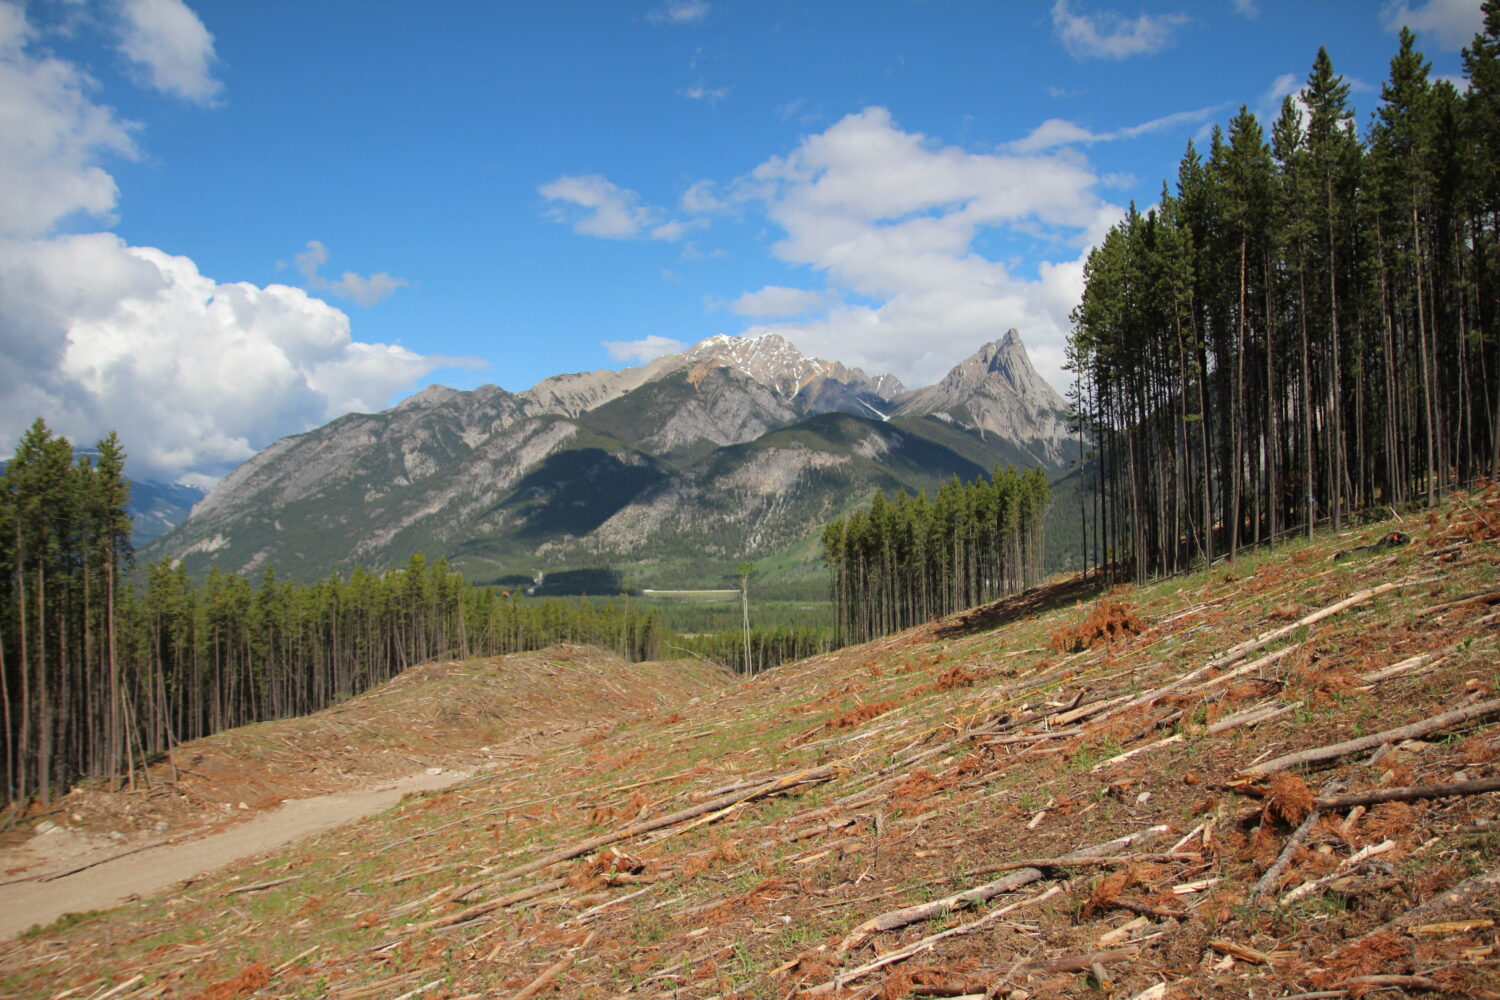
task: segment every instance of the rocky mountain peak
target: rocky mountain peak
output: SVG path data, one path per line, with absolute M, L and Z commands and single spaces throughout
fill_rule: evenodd
M 1012 328 L 1002 337 L 987 344 L 949 371 L 939 383 L 910 393 L 903 398 L 898 413 L 905 416 L 935 416 L 984 433 L 1032 438 L 1029 446 L 1040 462 L 1058 465 L 1063 459 L 1067 439 L 1067 404 L 1035 370 L 1018 332 Z

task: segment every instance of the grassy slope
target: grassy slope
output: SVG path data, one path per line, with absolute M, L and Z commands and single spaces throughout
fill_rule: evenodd
M 359 824 L 215 874 L 180 891 L 54 927 L 0 949 L 0 991 L 12 996 L 97 995 L 137 974 L 145 978 L 110 999 L 189 995 L 217 983 L 216 996 L 511 997 L 551 969 L 543 994 L 576 997 L 791 997 L 918 938 L 980 918 L 986 908 L 963 908 L 877 935 L 839 955 L 839 942 L 866 919 L 1001 878 L 995 868 L 1166 825 L 1143 849 L 1182 856 L 1087 868 L 1047 867 L 1040 879 L 987 905 L 1016 910 L 820 995 L 853 997 L 981 994 L 1005 976 L 1027 996 L 1152 996 L 1275 996 L 1304 990 L 1361 988 L 1361 974 L 1419 975 L 1453 993 L 1497 996 L 1498 888 L 1416 921 L 1491 921 L 1359 937 L 1477 873 L 1497 871 L 1500 796 L 1488 794 L 1339 811 L 1320 821 L 1275 888 L 1279 894 L 1326 874 L 1339 877 L 1287 905 L 1257 906 L 1250 888 L 1287 842 L 1304 791 L 1339 782 L 1348 790 L 1485 777 L 1500 771 L 1500 726 L 1495 715 L 1392 749 L 1375 762 L 1368 750 L 1269 786 L 1232 783 L 1252 762 L 1389 728 L 1500 694 L 1493 604 L 1422 611 L 1500 588 L 1500 495 L 1492 490 L 1405 526 L 1415 544 L 1333 562 L 1332 553 L 1376 538 L 1386 525 L 1291 544 L 1212 569 L 1102 596 L 1073 580 L 867 645 L 785 667 L 665 712 L 632 714 Z M 1184 676 L 1240 642 L 1380 583 L 1407 584 L 1288 635 L 1255 654 L 1289 652 L 1221 683 L 1214 673 L 1128 708 L 1137 695 Z M 644 834 L 630 826 L 699 803 L 737 782 L 833 765 L 832 775 Z M 1078 652 L 1053 652 L 1050 637 L 1093 616 L 1117 624 L 1135 617 L 1145 629 Z M 1110 949 L 1134 949 L 1093 973 L 1026 969 L 1024 965 Z M 517 873 L 560 845 L 618 833 L 611 850 Z M 1287 709 L 1269 720 L 1213 734 L 1211 724 L 1258 705 Z M 1440 657 L 1374 684 L 1360 677 L 1433 650 Z M 291 875 L 298 881 L 224 899 L 227 888 Z M 1358 848 L 1394 843 L 1368 862 L 1338 869 Z M 1072 720 L 1057 717 L 1076 701 L 1095 710 Z

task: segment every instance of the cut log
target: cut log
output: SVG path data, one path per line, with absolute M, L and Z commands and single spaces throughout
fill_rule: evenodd
M 1366 602 L 1377 596 L 1407 587 L 1434 582 L 1437 578 L 1391 582 L 1357 592 L 1334 604 L 1315 611 L 1288 625 L 1263 633 L 1232 648 L 1211 661 L 1207 666 L 1211 669 L 1222 669 L 1235 663 L 1256 651 L 1307 626 L 1314 624 L 1349 608 Z
M 837 975 L 833 980 L 797 993 L 802 997 L 818 996 L 833 992 L 869 973 L 930 949 L 941 940 L 970 933 L 1021 907 L 1040 902 L 1063 891 L 1060 886 L 1052 886 L 1047 891 L 990 912 L 975 920 L 925 937 L 908 945 L 882 955 L 874 961 Z
M 1500 790 L 1500 776 L 1433 785 L 1375 789 L 1319 798 L 1314 803 L 1317 809 L 1336 811 L 1357 806 L 1396 801 L 1409 801 L 1434 798 L 1479 794 Z
M 1387 743 L 1394 743 L 1426 735 L 1500 713 L 1500 699 L 1490 699 L 1467 707 L 1440 714 L 1415 723 L 1356 739 L 1286 755 L 1243 769 L 1236 778 L 1237 782 L 1246 783 L 1256 781 L 1300 765 L 1333 760 Z
M 883 913 L 859 925 L 839 944 L 838 953 L 842 954 L 861 944 L 874 934 L 899 928 L 1001 895 L 1042 879 L 1045 875 L 1041 868 L 1032 867 L 1018 870 L 1003 878 L 936 900 Z M 1110 855 L 1119 848 L 1142 842 L 1168 829 L 1166 825 L 1160 825 L 1063 856 L 1069 860 Z

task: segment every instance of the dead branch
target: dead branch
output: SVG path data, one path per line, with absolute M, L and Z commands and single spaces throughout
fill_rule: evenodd
M 1164 862 L 1190 860 L 1201 860 L 1201 854 L 1185 852 L 1160 852 L 1094 857 L 1077 857 L 1065 856 L 1023 860 L 992 865 L 969 871 L 970 876 L 982 875 L 1031 867 L 1042 869 L 1124 865 L 1143 862 Z
M 1315 799 L 1315 808 L 1335 811 L 1356 806 L 1395 801 L 1409 801 L 1422 799 L 1479 794 L 1500 790 L 1500 776 L 1434 785 L 1374 789 Z
M 1296 766 L 1332 760 L 1386 743 L 1393 743 L 1422 736 L 1481 718 L 1500 713 L 1500 699 L 1492 699 L 1466 707 L 1441 714 L 1412 724 L 1369 736 L 1286 755 L 1243 769 L 1236 778 L 1236 783 L 1246 783 L 1262 779 Z
M 1415 617 L 1420 618 L 1464 607 L 1479 605 L 1488 605 L 1500 602 L 1500 590 L 1480 594 L 1434 606 L 1415 612 Z
M 1395 841 L 1387 840 L 1377 845 L 1366 846 L 1342 862 L 1334 872 L 1316 880 L 1303 883 L 1281 897 L 1280 903 L 1284 905 L 1320 889 L 1325 885 L 1336 880 L 1349 870 L 1370 857 L 1387 852 L 1396 846 Z
M 535 996 L 556 979 L 572 965 L 576 959 L 577 953 L 591 944 L 595 937 L 592 932 L 583 942 L 568 955 L 551 965 L 520 991 L 512 996 L 509 1000 L 527 1000 Z
M 1310 613 L 1292 623 L 1261 634 L 1232 648 L 1211 661 L 1208 666 L 1213 669 L 1222 669 L 1237 662 L 1252 653 L 1304 627 L 1314 624 L 1342 611 L 1366 602 L 1376 597 L 1394 590 L 1426 583 L 1433 582 L 1434 578 L 1392 582 L 1358 592 L 1334 604 Z
M 831 981 L 801 992 L 800 996 L 811 997 L 833 992 L 871 972 L 930 949 L 938 942 L 947 938 L 970 933 L 1021 907 L 1042 901 L 1061 892 L 1061 886 L 1052 886 L 1047 891 L 1033 897 L 1002 907 L 975 920 L 925 937 L 911 944 L 884 954 L 871 962 L 835 976 Z
M 1019 870 L 1003 878 L 936 900 L 886 912 L 860 924 L 841 941 L 837 951 L 840 955 L 861 944 L 874 934 L 895 929 L 989 899 L 1042 879 L 1045 875 L 1041 868 L 1031 867 Z M 1166 830 L 1166 826 L 1160 825 L 1067 855 L 1067 859 L 1104 856 L 1119 848 L 1144 841 Z
M 1433 914 L 1452 907 L 1462 906 L 1478 896 L 1491 892 L 1500 886 L 1500 866 L 1475 876 L 1411 909 L 1358 938 L 1348 941 L 1329 957 L 1329 961 L 1342 953 L 1360 945 L 1376 935 L 1383 933 L 1393 933 L 1408 925 L 1417 923 Z
M 223 897 L 267 889 L 302 878 L 302 875 L 294 875 L 225 890 L 220 892 L 218 896 Z
M 522 902 L 561 888 L 567 885 L 567 879 L 556 879 L 516 891 L 444 916 L 422 923 L 409 925 L 399 929 L 399 933 L 408 934 L 449 926 L 474 919 L 518 902 Z
M 800 784 L 824 780 L 838 772 L 838 765 L 825 765 L 764 780 L 759 784 L 729 793 L 665 815 L 642 821 L 555 851 L 501 874 L 500 879 L 510 878 L 536 871 L 556 863 L 578 857 L 614 843 L 677 824 L 760 797 L 774 794 Z
M 1095 964 L 1102 965 L 1131 960 L 1139 955 L 1139 947 L 1128 947 L 1083 954 L 1062 956 L 1057 958 L 1027 962 L 1014 971 L 1027 974 L 1089 971 Z

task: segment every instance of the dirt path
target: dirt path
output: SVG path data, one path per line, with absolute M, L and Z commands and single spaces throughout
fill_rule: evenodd
M 202 872 L 297 841 L 394 805 L 408 792 L 440 789 L 470 776 L 471 770 L 428 770 L 373 787 L 294 800 L 221 831 L 193 839 L 174 839 L 147 846 L 132 847 L 98 839 L 85 840 L 61 828 L 35 837 L 8 859 L 46 866 L 41 872 L 0 885 L 0 940 L 9 939 L 37 924 L 47 924 L 66 913 L 109 908 L 136 896 L 146 896 Z M 56 875 L 88 865 L 87 869 L 60 876 Z

